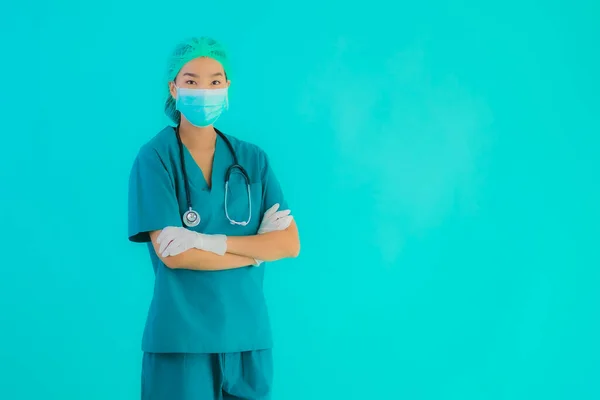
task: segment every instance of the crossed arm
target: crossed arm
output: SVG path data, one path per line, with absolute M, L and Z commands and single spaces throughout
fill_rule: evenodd
M 154 231 L 149 234 L 156 254 L 169 269 L 184 269 L 210 271 L 233 269 L 255 264 L 255 259 L 267 261 L 274 261 L 285 258 L 294 258 L 299 254 L 300 246 L 298 232 L 296 224 L 293 220 L 289 227 L 284 230 L 265 233 L 259 235 L 243 236 L 227 236 L 227 253 L 222 256 L 206 251 L 195 249 L 190 249 L 180 254 L 173 256 L 162 257 L 159 251 L 159 246 L 156 241 L 161 231 Z

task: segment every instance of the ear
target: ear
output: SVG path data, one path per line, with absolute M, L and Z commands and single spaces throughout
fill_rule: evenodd
M 171 95 L 175 100 L 177 97 L 177 89 L 174 81 L 170 81 L 169 84 L 169 90 Z
M 231 81 L 229 80 L 227 80 L 226 85 L 227 88 L 229 88 L 231 84 Z

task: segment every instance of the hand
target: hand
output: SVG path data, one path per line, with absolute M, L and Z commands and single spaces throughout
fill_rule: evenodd
M 195 232 L 182 227 L 167 227 L 162 230 L 157 239 L 157 244 L 159 244 L 159 253 L 164 257 L 177 255 L 193 248 L 214 253 L 221 256 L 225 254 L 227 249 L 227 237 L 224 235 L 209 235 Z
M 275 231 L 279 231 L 287 229 L 290 225 L 294 217 L 290 215 L 290 210 L 277 211 L 280 205 L 277 203 L 270 208 L 270 209 L 266 211 L 261 222 L 258 232 L 258 234 L 262 234 Z M 256 265 L 254 266 L 258 266 L 264 261 L 255 259 Z
M 261 222 L 258 232 L 258 234 L 261 234 L 269 232 L 284 230 L 288 228 L 293 220 L 293 216 L 290 215 L 291 210 L 287 210 L 277 211 L 280 205 L 277 203 L 270 208 L 270 209 L 266 211 Z

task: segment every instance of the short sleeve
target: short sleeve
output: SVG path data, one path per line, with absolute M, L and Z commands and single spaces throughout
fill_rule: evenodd
M 280 204 L 279 210 L 288 209 L 288 204 L 285 198 L 281 187 L 270 164 L 268 157 L 264 152 L 263 155 L 262 181 L 263 185 L 263 201 L 261 215 L 276 203 Z
M 156 230 L 160 230 L 168 226 L 181 226 L 182 222 L 179 216 L 179 209 L 173 182 L 165 166 L 155 150 L 142 150 L 135 160 L 131 170 L 129 181 L 128 210 L 128 231 L 129 241 L 141 243 L 150 241 L 149 233 Z

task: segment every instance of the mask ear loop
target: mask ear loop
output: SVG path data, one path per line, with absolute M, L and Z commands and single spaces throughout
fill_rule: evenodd
M 179 94 L 180 89 L 175 82 L 174 80 L 173 83 L 173 84 L 176 89 L 175 98 L 174 100 L 175 104 L 175 108 L 178 112 L 178 104 L 180 96 L 180 92 Z

